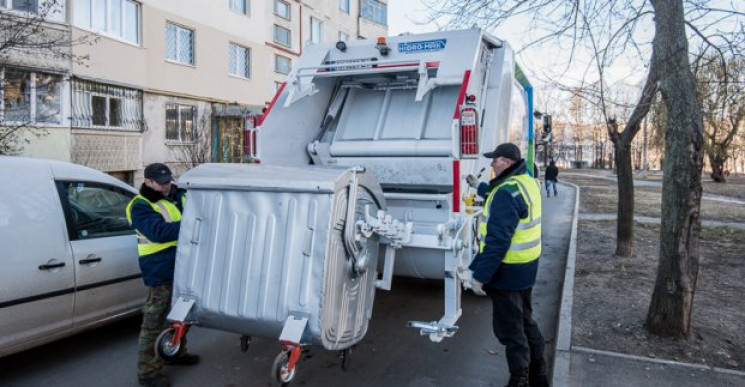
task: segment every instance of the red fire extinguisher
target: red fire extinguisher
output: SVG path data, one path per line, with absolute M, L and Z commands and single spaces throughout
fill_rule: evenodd
M 472 104 L 467 104 L 462 107 L 460 114 L 461 155 L 468 156 L 478 155 L 478 114 L 476 109 Z

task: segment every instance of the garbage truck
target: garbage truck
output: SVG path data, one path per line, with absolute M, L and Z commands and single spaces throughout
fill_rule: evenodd
M 469 29 L 307 46 L 259 121 L 245 137 L 255 163 L 239 165 L 212 164 L 199 166 L 184 174 L 178 183 L 187 188 L 189 197 L 183 217 L 177 258 L 170 328 L 159 337 L 156 348 L 163 357 L 176 353 L 186 328 L 194 324 L 241 333 L 244 350 L 251 336 L 278 338 L 283 347 L 271 371 L 279 385 L 291 382 L 301 347 L 310 343 L 341 352 L 342 368 L 347 367 L 351 347 L 365 336 L 376 289 L 389 291 L 395 275 L 444 281 L 444 315 L 437 321 L 419 321 L 415 315 L 407 325 L 436 343 L 455 334 L 461 312 L 461 291 L 471 283 L 468 266 L 478 251 L 478 223 L 483 203 L 464 180 L 470 173 L 488 181 L 494 175 L 482 154 L 507 141 L 517 144 L 526 156 L 529 172 L 534 166 L 532 88 L 508 43 L 478 29 Z

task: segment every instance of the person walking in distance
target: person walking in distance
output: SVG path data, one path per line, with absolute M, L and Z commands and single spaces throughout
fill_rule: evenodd
M 558 192 L 557 191 L 557 184 L 559 171 L 555 164 L 556 163 L 552 160 L 549 165 L 546 169 L 545 174 L 545 181 L 547 197 L 551 197 L 550 196 L 551 187 L 553 190 L 554 196 L 557 196 Z
M 165 164 L 155 163 L 147 166 L 144 171 L 145 180 L 140 189 L 140 194 L 135 196 L 126 208 L 127 219 L 137 232 L 139 263 L 145 285 L 148 287 L 148 295 L 143 308 L 143 318 L 138 343 L 138 374 L 139 384 L 147 386 L 166 387 L 171 386 L 168 378 L 161 373 L 164 364 L 171 365 L 191 365 L 199 363 L 199 356 L 186 353 L 186 340 L 182 341 L 180 352 L 174 358 L 167 360 L 162 359 L 156 354 L 154 346 L 158 335 L 167 328 L 166 318 L 170 310 L 178 236 L 181 216 L 185 202 L 185 190 L 179 189 L 174 185 L 171 171 Z
M 479 227 L 480 241 L 479 252 L 469 267 L 472 272 L 471 288 L 475 294 L 490 296 L 493 306 L 493 331 L 499 342 L 505 346 L 510 377 L 508 387 L 549 387 L 546 362 L 544 356 L 544 339 L 532 315 L 532 289 L 535 284 L 541 250 L 541 190 L 539 181 L 529 175 L 526 169 L 526 161 L 522 159 L 520 149 L 512 143 L 502 143 L 492 152 L 485 153 L 484 157 L 493 159 L 491 165 L 496 177 L 488 183 L 479 183 L 475 176 L 469 175 L 465 180 L 486 199 Z

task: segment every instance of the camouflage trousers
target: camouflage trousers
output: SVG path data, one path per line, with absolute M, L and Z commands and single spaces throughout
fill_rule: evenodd
M 143 319 L 139 336 L 138 347 L 138 377 L 141 379 L 151 378 L 160 374 L 165 362 L 155 353 L 155 343 L 159 334 L 165 330 L 168 326 L 166 319 L 170 309 L 172 290 L 172 283 L 149 287 L 147 299 L 142 309 L 143 315 Z M 181 354 L 186 352 L 186 338 L 184 337 L 180 350 Z

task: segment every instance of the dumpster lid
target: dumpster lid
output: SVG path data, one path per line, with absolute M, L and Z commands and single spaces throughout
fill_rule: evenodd
M 311 166 L 296 166 L 290 167 L 259 164 L 235 164 L 213 163 L 211 164 L 202 164 L 186 172 L 180 177 L 178 182 L 180 186 L 189 189 L 259 190 L 266 191 L 301 192 L 334 192 L 349 185 L 349 175 L 353 172 L 348 168 L 342 168 Z M 361 173 L 361 175 L 368 175 L 361 183 L 369 186 L 369 174 Z

